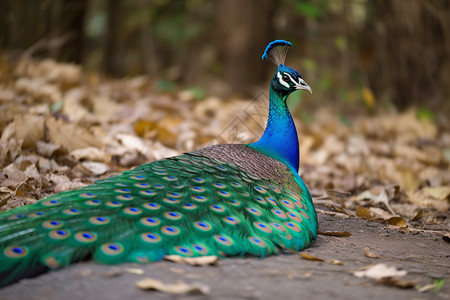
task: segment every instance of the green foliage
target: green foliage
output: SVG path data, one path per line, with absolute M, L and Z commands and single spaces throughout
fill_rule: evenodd
M 172 92 L 175 90 L 176 86 L 173 82 L 165 80 L 160 80 L 156 82 L 155 87 L 156 91 L 161 92 Z
M 193 94 L 195 99 L 198 100 L 202 100 L 206 98 L 206 93 L 205 89 L 201 87 L 195 86 L 196 87 L 191 87 L 187 89 L 187 90 Z
M 299 14 L 312 19 L 317 19 L 321 17 L 322 17 L 323 13 L 322 11 L 316 4 L 302 1 L 303 2 L 298 2 L 295 7 L 296 10 Z
M 445 283 L 445 279 L 441 278 L 439 279 L 435 279 L 434 281 L 436 286 L 435 287 L 435 292 L 438 293 L 444 284 Z
M 426 108 L 422 107 L 417 109 L 417 118 L 420 120 L 425 120 L 434 122 L 435 120 L 435 114 L 430 110 Z

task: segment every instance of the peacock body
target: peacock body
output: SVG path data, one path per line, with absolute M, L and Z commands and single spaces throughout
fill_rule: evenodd
M 308 189 L 298 174 L 299 162 L 299 149 L 296 129 L 286 104 L 287 97 L 293 90 L 302 89 L 311 91 L 298 72 L 283 64 L 289 42 L 278 40 L 267 45 L 263 58 L 273 60 L 279 66 L 270 85 L 270 109 L 266 130 L 258 142 L 251 144 L 230 144 L 210 146 L 193 152 L 145 164 L 119 175 L 80 189 L 60 193 L 44 199 L 32 205 L 22 207 L 0 214 L 0 286 L 53 269 L 61 268 L 74 262 L 91 258 L 101 263 L 110 264 L 125 262 L 145 263 L 162 259 L 164 255 L 199 256 L 209 255 L 230 256 L 248 254 L 263 257 L 289 249 L 297 251 L 307 248 L 316 236 L 318 226 L 316 213 Z

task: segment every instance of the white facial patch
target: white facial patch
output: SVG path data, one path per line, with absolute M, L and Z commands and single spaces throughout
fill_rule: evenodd
M 281 84 L 287 88 L 290 88 L 289 84 L 282 79 L 282 76 L 280 72 L 278 72 L 277 75 L 277 77 L 280 83 Z M 292 81 L 292 78 L 291 79 Z
M 291 75 L 287 73 L 284 74 L 288 76 L 289 76 L 290 79 L 294 85 L 297 85 L 297 82 L 293 79 Z

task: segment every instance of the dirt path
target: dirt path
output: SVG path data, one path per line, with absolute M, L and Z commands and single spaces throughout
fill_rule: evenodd
M 450 299 L 450 245 L 438 236 L 422 233 L 405 235 L 395 230 L 387 229 L 384 225 L 355 218 L 343 219 L 325 215 L 319 215 L 320 228 L 324 231 L 351 231 L 352 237 L 338 237 L 319 235 L 317 242 L 303 253 L 322 258 L 325 262 L 304 260 L 297 255 L 280 255 L 264 259 L 248 258 L 225 259 L 220 261 L 218 266 L 194 267 L 166 262 L 161 262 L 145 265 L 126 264 L 115 266 L 105 266 L 92 263 L 80 263 L 60 271 L 48 273 L 33 279 L 24 280 L 16 284 L 0 290 L 0 299 L 20 300 L 85 299 L 107 300 L 116 299 L 177 299 L 182 297 L 154 291 L 142 291 L 135 286 L 136 281 L 149 277 L 168 283 L 179 281 L 190 283 L 196 282 L 209 287 L 210 291 L 208 295 L 188 295 L 187 299 L 386 299 Z M 355 277 L 351 274 L 362 267 L 377 263 L 383 263 L 409 271 L 403 279 L 415 281 L 419 287 L 432 283 L 434 278 L 444 278 L 445 282 L 437 293 L 433 288 L 420 294 L 415 288 L 403 289 L 379 284 L 372 279 Z M 143 275 L 128 273 L 124 268 L 137 268 L 144 271 Z M 364 253 L 366 246 L 380 258 L 368 258 Z M 341 261 L 344 265 L 337 265 L 329 263 L 330 258 Z

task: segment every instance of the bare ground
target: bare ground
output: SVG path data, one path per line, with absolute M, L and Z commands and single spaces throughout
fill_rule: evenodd
M 17 300 L 28 299 L 32 300 L 49 299 L 95 299 L 99 300 L 122 299 L 176 299 L 184 297 L 191 299 L 391 299 L 450 299 L 450 244 L 444 241 L 441 236 L 423 232 L 415 234 L 403 234 L 397 230 L 389 229 L 385 225 L 356 218 L 343 219 L 338 217 L 321 214 L 319 218 L 321 231 L 350 231 L 351 237 L 342 237 L 319 235 L 313 246 L 302 252 L 318 258 L 323 258 L 323 262 L 303 259 L 298 255 L 279 255 L 262 259 L 252 258 L 236 258 L 220 260 L 217 266 L 196 267 L 164 261 L 146 265 L 126 264 L 115 266 L 105 266 L 89 262 L 77 264 L 62 270 L 51 272 L 32 279 L 27 279 L 0 290 L 0 299 Z M 399 268 L 409 273 L 401 279 L 416 287 L 401 288 L 380 283 L 373 279 L 355 277 L 352 273 L 370 265 L 382 263 Z M 168 284 L 182 281 L 190 284 L 197 283 L 209 287 L 209 293 L 179 296 L 156 291 L 144 291 L 136 287 L 135 282 L 148 277 L 160 280 Z M 418 289 L 434 282 L 436 279 L 443 279 L 444 283 L 440 289 L 432 288 L 420 293 Z M 368 258 L 363 251 L 366 247 L 380 258 Z M 132 274 L 125 268 L 141 269 L 145 274 Z M 329 263 L 332 259 L 340 261 L 342 265 Z

